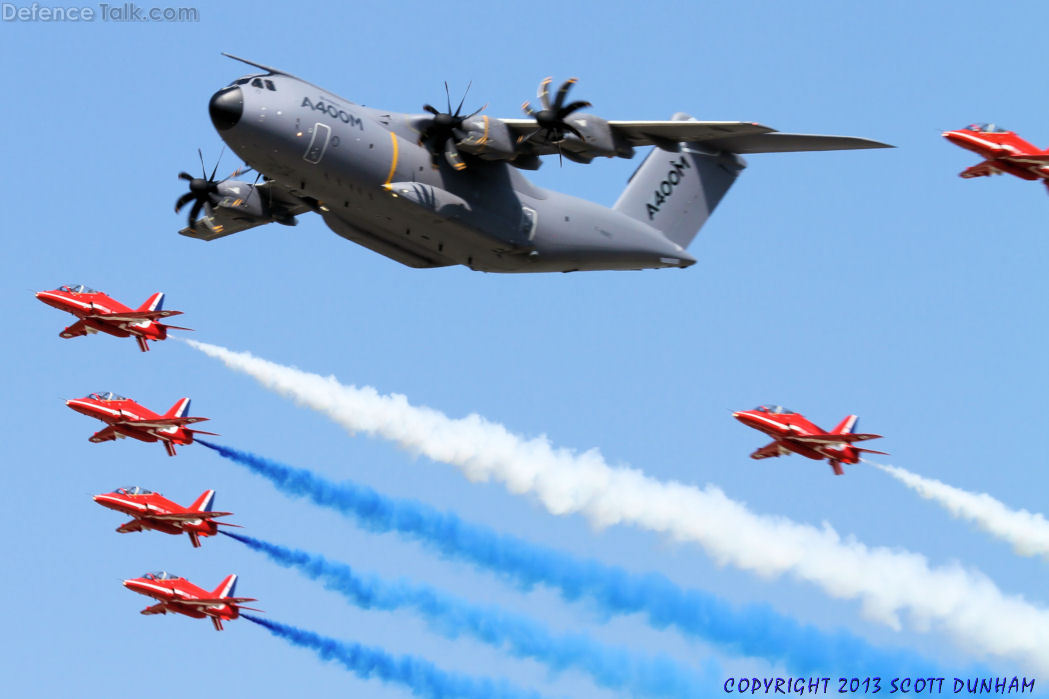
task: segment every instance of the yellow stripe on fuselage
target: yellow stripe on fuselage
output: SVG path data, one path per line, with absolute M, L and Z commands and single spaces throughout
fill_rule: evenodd
M 399 152 L 398 139 L 396 133 L 390 132 L 392 143 L 392 156 L 390 168 L 388 175 L 384 183 L 384 187 L 388 185 L 392 182 L 395 172 L 398 160 Z

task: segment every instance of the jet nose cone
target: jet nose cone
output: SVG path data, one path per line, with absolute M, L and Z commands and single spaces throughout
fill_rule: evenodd
M 239 121 L 243 113 L 243 95 L 240 86 L 231 86 L 218 91 L 212 97 L 209 103 L 209 113 L 214 126 L 218 131 L 225 131 L 235 126 Z

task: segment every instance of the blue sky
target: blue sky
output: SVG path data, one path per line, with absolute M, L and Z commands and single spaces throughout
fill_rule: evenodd
M 924 654 L 948 668 L 966 668 L 973 659 L 940 633 L 896 632 L 866 621 L 858 607 L 788 578 L 765 579 L 714 563 L 698 548 L 624 526 L 595 532 L 581 517 L 552 517 L 534 502 L 493 484 L 469 484 L 457 470 L 344 431 L 174 341 L 143 355 L 129 339 L 56 337 L 70 319 L 34 300 L 29 292 L 80 281 L 135 306 L 158 289 L 197 338 L 409 398 L 457 417 L 474 411 L 527 437 L 545 433 L 556 446 L 600 449 L 610 463 L 631 465 L 658 479 L 717 485 L 755 511 L 833 527 L 841 534 L 981 570 L 1004 591 L 1046 606 L 1045 561 L 1020 556 L 872 469 L 857 466 L 835 479 L 826 466 L 796 457 L 755 462 L 746 457 L 764 438 L 731 420 L 729 410 L 782 402 L 827 428 L 854 411 L 899 466 L 1042 513 L 1048 477 L 1039 444 L 1046 432 L 1046 190 L 1006 177 L 967 181 L 956 176 L 976 158 L 942 141 L 940 130 L 992 119 L 1038 144 L 1049 144 L 1042 33 L 1049 14 L 1042 3 L 1016 3 L 990 17 L 985 3 L 534 3 L 524 6 L 360 2 L 350 6 L 268 4 L 203 6 L 195 24 L 0 23 L 5 161 L 3 342 L 6 485 L 0 509 L 9 560 L 2 584 L 10 637 L 0 667 L 13 694 L 101 696 L 146 689 L 161 697 L 197 692 L 281 697 L 302 689 L 401 698 L 404 689 L 360 680 L 241 621 L 217 635 L 205 622 L 136 614 L 147 602 L 119 586 L 120 579 L 163 567 L 210 587 L 229 571 L 271 617 L 320 632 L 426 658 L 448 670 L 497 677 L 555 696 L 613 696 L 577 673 L 556 675 L 471 641 L 440 638 L 409 612 L 360 612 L 335 595 L 229 540 L 208 540 L 200 550 L 161 534 L 116 535 L 119 516 L 92 503 L 89 495 L 133 483 L 187 503 L 208 487 L 252 536 L 315 551 L 385 577 L 400 576 L 640 651 L 662 651 L 696 668 L 713 658 L 730 674 L 784 674 L 758 659 L 733 657 L 633 618 L 605 620 L 584 604 L 565 604 L 545 590 L 526 593 L 398 538 L 361 532 L 336 515 L 283 497 L 264 482 L 195 445 L 170 460 L 157 445 L 87 443 L 98 426 L 62 406 L 63 399 L 111 389 L 160 410 L 186 394 L 222 442 L 446 509 L 506 533 L 641 572 L 655 571 L 738 604 L 760 603 L 825 629 L 845 628 L 877 645 Z M 756 155 L 691 247 L 698 264 L 684 271 L 497 276 L 455 268 L 414 271 L 343 240 L 307 215 L 296 229 L 271 225 L 207 244 L 181 237 L 172 205 L 183 189 L 175 174 L 196 169 L 199 146 L 210 168 L 222 145 L 206 114 L 209 95 L 246 71 L 221 50 L 283 68 L 356 102 L 406 112 L 443 100 L 443 81 L 494 116 L 514 117 L 544 76 L 581 78 L 574 94 L 609 119 L 659 119 L 684 110 L 701 119 L 757 121 L 783 131 L 861 135 L 897 145 L 885 151 Z M 610 206 L 638 161 L 580 165 L 548 159 L 533 181 Z M 990 662 L 996 675 L 1024 671 L 1008 662 Z M 227 152 L 220 173 L 239 164 Z

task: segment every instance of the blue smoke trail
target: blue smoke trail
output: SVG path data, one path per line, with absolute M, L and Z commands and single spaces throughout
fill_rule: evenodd
M 509 699 L 539 696 L 510 688 L 506 683 L 483 679 L 476 679 L 443 671 L 427 661 L 410 656 L 393 656 L 379 649 L 351 642 L 340 641 L 322 636 L 316 633 L 252 615 L 243 613 L 239 616 L 266 628 L 274 635 L 301 647 L 312 649 L 324 660 L 336 660 L 362 679 L 376 677 L 385 682 L 405 685 L 417 696 L 441 699 L 448 697 L 486 699 L 497 697 Z
M 305 469 L 294 468 L 250 453 L 196 439 L 201 444 L 269 479 L 280 491 L 292 496 L 303 497 L 354 519 L 362 527 L 375 532 L 397 532 L 449 558 L 463 560 L 496 573 L 526 589 L 538 583 L 557 589 L 565 600 L 591 599 L 607 614 L 643 613 L 654 628 L 672 627 L 685 634 L 715 643 L 732 653 L 759 657 L 782 663 L 797 674 L 817 674 L 833 670 L 882 676 L 894 671 L 898 675 L 938 671 L 930 663 L 908 652 L 880 650 L 846 631 L 825 632 L 782 615 L 766 605 L 749 605 L 737 609 L 707 592 L 682 589 L 660 573 L 637 574 L 590 559 L 578 558 L 473 524 L 419 502 L 386 497 L 369 488 L 351 482 L 333 483 Z
M 665 657 L 639 659 L 627 651 L 606 646 L 581 635 L 555 637 L 541 625 L 524 617 L 495 608 L 482 608 L 427 587 L 413 586 L 403 581 L 391 582 L 358 576 L 350 566 L 301 550 L 288 548 L 236 533 L 222 531 L 228 536 L 267 556 L 278 564 L 295 569 L 310 578 L 322 581 L 325 587 L 339 593 L 361 608 L 390 610 L 405 607 L 413 607 L 440 633 L 454 639 L 465 632 L 484 642 L 500 648 L 506 646 L 513 655 L 536 659 L 557 672 L 572 667 L 587 672 L 597 684 L 608 688 L 629 690 L 631 695 L 687 697 L 701 696 L 707 688 L 717 685 L 713 678 L 703 679 Z

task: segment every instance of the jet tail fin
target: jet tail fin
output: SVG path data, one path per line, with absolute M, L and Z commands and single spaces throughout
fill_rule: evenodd
M 141 312 L 152 311 L 158 311 L 162 310 L 164 297 L 164 292 L 157 292 L 152 295 L 136 310 Z
M 162 417 L 167 418 L 178 418 L 185 417 L 188 413 L 191 401 L 187 396 L 178 400 Z
M 213 593 L 213 597 L 217 599 L 233 596 L 235 590 L 237 579 L 237 574 L 230 574 L 217 586 Z
M 654 227 L 669 239 L 684 248 L 689 245 L 746 165 L 744 160 L 732 152 L 715 150 L 700 143 L 667 144 L 678 149 L 674 153 L 658 147 L 653 149 L 635 172 L 613 208 L 617 211 Z M 679 113 L 671 117 L 675 121 L 695 120 L 687 114 Z
M 858 415 L 848 415 L 832 430 L 830 434 L 838 435 L 845 434 L 851 434 L 855 432 L 858 424 Z
M 202 512 L 211 511 L 213 505 L 215 494 L 215 490 L 206 490 L 190 505 L 189 510 L 197 512 Z

